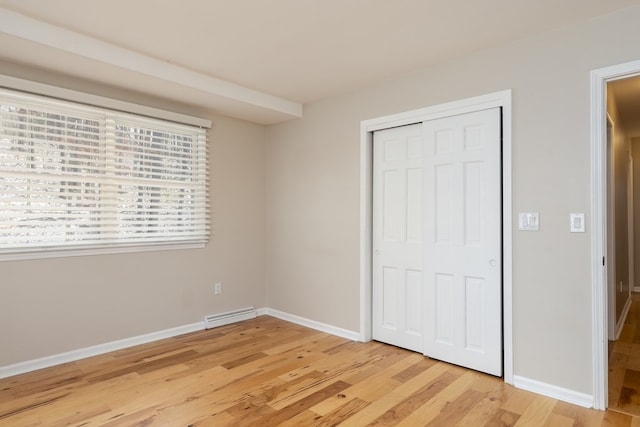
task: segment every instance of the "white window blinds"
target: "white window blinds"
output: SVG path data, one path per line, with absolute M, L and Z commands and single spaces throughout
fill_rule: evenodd
M 0 90 L 0 254 L 8 253 L 125 246 L 180 244 L 205 244 L 209 235 L 207 188 L 206 130 L 197 127 L 58 101 L 41 97 Z

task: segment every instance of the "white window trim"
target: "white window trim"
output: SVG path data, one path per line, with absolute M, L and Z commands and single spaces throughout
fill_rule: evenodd
M 168 244 L 142 245 L 138 244 L 130 245 L 120 245 L 112 247 L 106 247 L 98 245 L 91 247 L 60 249 L 61 248 L 49 249 L 44 248 L 38 251 L 28 252 L 13 252 L 0 255 L 0 262 L 7 261 L 14 261 L 40 259 L 68 257 L 101 255 L 125 253 L 130 253 L 190 249 L 200 249 L 205 247 L 205 243 L 186 243 L 182 244 Z

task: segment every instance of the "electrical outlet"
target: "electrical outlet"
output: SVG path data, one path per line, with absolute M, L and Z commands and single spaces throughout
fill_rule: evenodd
M 217 295 L 221 294 L 222 292 L 222 283 L 220 282 L 216 282 L 214 286 L 214 294 Z

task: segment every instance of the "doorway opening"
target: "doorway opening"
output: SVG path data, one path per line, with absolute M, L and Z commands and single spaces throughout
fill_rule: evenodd
M 624 120 L 613 101 L 622 99 L 614 94 L 625 84 L 640 83 L 636 78 L 640 73 L 640 60 L 591 71 L 591 182 L 592 192 L 591 223 L 593 326 L 593 407 L 604 410 L 609 406 L 608 370 L 609 352 L 609 340 L 620 334 L 631 303 L 630 292 L 634 286 L 635 264 L 633 246 L 628 243 L 634 241 L 633 206 L 633 166 L 631 144 L 632 131 L 622 132 Z
M 635 194 L 640 187 L 634 183 L 640 176 L 638 168 L 640 157 L 640 75 L 607 82 L 606 92 L 607 118 L 606 138 L 607 164 L 607 260 L 607 289 L 608 305 L 608 408 L 640 416 L 640 332 L 636 335 L 640 305 L 640 295 L 633 293 L 638 291 L 635 266 L 640 264 L 638 260 L 640 238 L 636 238 L 636 232 L 640 230 L 640 220 L 633 212 L 640 212 L 640 195 Z
M 361 125 L 360 159 L 361 163 L 360 187 L 360 337 L 362 341 L 372 340 L 372 202 L 373 132 L 386 129 L 499 107 L 502 115 L 502 201 L 503 294 L 503 359 L 504 367 L 503 374 L 505 382 L 513 384 L 512 315 L 512 235 L 511 154 L 511 91 L 507 90 L 481 96 L 363 121 Z

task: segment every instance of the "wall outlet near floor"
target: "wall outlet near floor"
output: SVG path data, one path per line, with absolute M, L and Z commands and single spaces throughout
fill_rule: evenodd
M 217 295 L 218 295 L 222 293 L 222 283 L 220 282 L 216 282 L 214 285 L 214 294 Z

